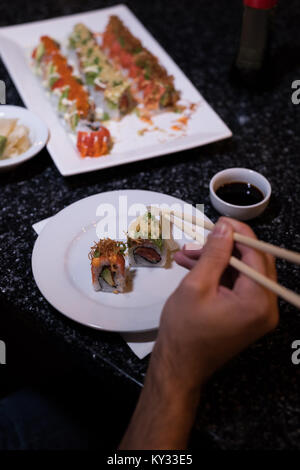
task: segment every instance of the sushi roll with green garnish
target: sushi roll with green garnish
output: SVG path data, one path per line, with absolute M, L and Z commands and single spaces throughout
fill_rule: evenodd
M 84 25 L 80 23 L 75 26 L 69 40 L 69 47 L 75 49 L 78 61 L 78 65 L 83 79 L 95 101 L 96 109 L 102 109 L 103 115 L 106 113 L 111 118 L 119 118 L 128 113 L 132 110 L 136 103 L 131 93 L 130 84 L 120 70 L 113 66 L 100 46 L 90 30 Z
M 115 241 L 108 238 L 99 241 L 92 247 L 88 257 L 91 261 L 91 265 L 92 283 L 95 291 L 111 292 L 116 293 L 124 291 L 126 284 L 126 274 L 124 253 L 126 248 L 124 243 Z
M 131 266 L 140 267 L 163 267 L 166 262 L 167 248 L 165 240 L 162 237 L 162 233 L 160 221 L 155 218 L 149 211 L 145 214 L 137 218 L 129 227 L 127 237 L 129 262 Z

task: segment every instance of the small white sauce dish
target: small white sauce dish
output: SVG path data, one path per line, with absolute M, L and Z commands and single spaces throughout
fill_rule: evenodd
M 0 172 L 10 170 L 30 159 L 39 152 L 46 145 L 49 135 L 47 126 L 44 123 L 37 115 L 25 108 L 11 105 L 0 105 L 0 118 L 9 119 L 18 119 L 18 124 L 21 124 L 25 126 L 29 129 L 29 137 L 31 144 L 27 151 L 11 158 L 0 159 Z
M 253 170 L 244 168 L 231 168 L 221 171 L 214 175 L 210 182 L 209 191 L 210 189 L 210 199 L 213 206 L 218 212 L 226 216 L 234 218 L 243 221 L 252 219 L 260 215 L 266 208 L 269 202 L 271 194 L 271 186 L 268 180 L 261 174 Z M 224 184 L 234 183 L 235 182 L 242 182 L 251 184 L 257 187 L 262 193 L 264 197 L 261 201 L 253 205 L 241 206 L 228 203 L 217 196 L 216 191 Z

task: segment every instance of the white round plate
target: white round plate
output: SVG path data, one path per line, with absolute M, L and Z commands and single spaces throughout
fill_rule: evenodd
M 26 126 L 29 130 L 29 137 L 31 144 L 30 148 L 25 152 L 12 158 L 0 159 L 0 171 L 5 171 L 11 169 L 28 160 L 38 153 L 45 145 L 48 139 L 48 128 L 38 116 L 25 108 L 11 105 L 0 105 L 0 118 L 13 119 L 18 119 L 18 123 Z
M 170 205 L 176 203 L 183 209 L 185 203 L 179 199 L 159 193 L 141 190 L 123 190 L 103 193 L 85 198 L 69 206 L 50 219 L 40 234 L 34 246 L 32 257 L 32 266 L 34 278 L 41 292 L 50 303 L 59 311 L 76 322 L 98 329 L 122 332 L 131 332 L 151 330 L 158 327 L 162 308 L 169 295 L 173 292 L 188 271 L 171 261 L 168 268 L 141 268 L 135 269 L 132 281 L 131 289 L 127 292 L 119 294 L 101 292 L 94 292 L 91 281 L 90 262 L 88 255 L 90 248 L 98 238 L 96 234 L 96 225 L 104 218 L 95 214 L 100 204 L 111 204 L 115 207 L 116 217 L 108 217 L 109 225 L 112 220 L 125 220 L 130 224 L 136 217 L 127 217 L 127 207 L 119 207 L 120 196 L 127 196 L 127 206 L 138 203 L 146 205 L 164 203 Z M 192 241 L 182 235 L 182 240 L 176 240 L 179 246 Z M 122 236 L 117 239 L 125 239 L 125 232 Z

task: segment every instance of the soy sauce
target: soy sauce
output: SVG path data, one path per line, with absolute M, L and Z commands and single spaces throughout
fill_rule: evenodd
M 255 186 L 249 183 L 241 182 L 232 182 L 221 186 L 217 189 L 216 193 L 219 198 L 226 202 L 234 205 L 243 206 L 253 205 L 258 203 L 262 201 L 264 197 L 263 193 Z

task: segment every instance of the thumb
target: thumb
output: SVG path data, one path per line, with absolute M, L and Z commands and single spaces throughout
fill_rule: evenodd
M 227 219 L 223 217 L 218 220 L 214 228 L 214 229 L 208 237 L 199 260 L 192 270 L 190 274 L 198 280 L 199 284 L 204 285 L 208 288 L 217 288 L 222 275 L 228 265 L 233 249 L 233 230 L 231 225 L 225 220 Z

